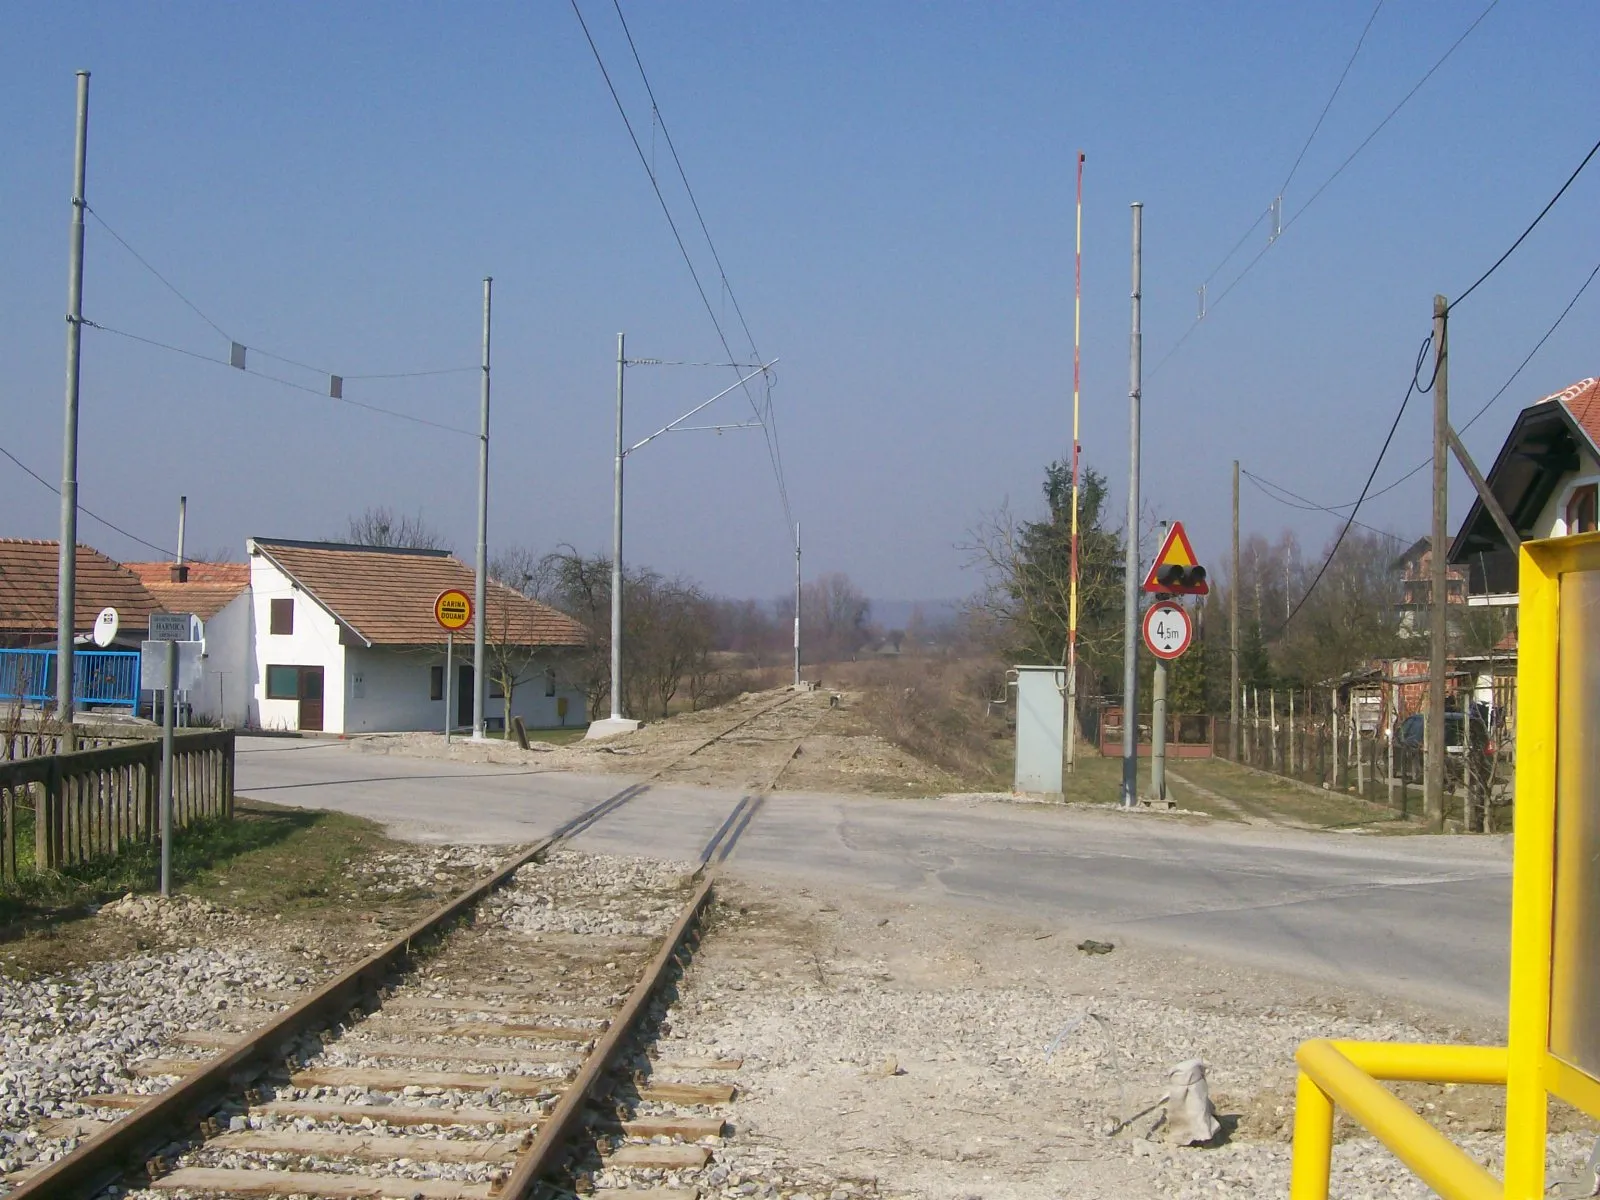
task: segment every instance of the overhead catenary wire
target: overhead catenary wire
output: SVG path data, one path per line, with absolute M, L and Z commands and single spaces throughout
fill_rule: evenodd
M 1346 80 L 1385 1 L 1377 0 L 1336 83 L 1282 183 L 1278 187 L 1275 201 L 1262 210 L 1230 249 L 1202 281 L 1202 288 L 1207 287 L 1281 202 L 1281 198 L 1287 191 Z
M 711 301 L 662 189 L 657 175 L 645 151 L 577 1 L 571 0 L 571 6 L 635 151 L 644 170 L 698 294 L 729 360 L 736 358 L 726 333 Z M 764 414 L 746 385 L 745 395 L 762 426 L 788 524 L 792 528 L 794 524 L 769 414 Z M 768 390 L 770 411 L 770 380 Z M 655 118 L 659 120 L 659 108 Z
M 1286 192 L 1343 86 L 1385 1 L 1377 0 L 1335 85 L 1288 173 L 1278 190 L 1280 197 Z
M 476 439 L 479 435 L 475 432 L 397 410 L 343 396 L 329 396 L 326 389 L 314 387 L 248 367 L 236 367 L 227 359 L 215 357 L 89 320 L 85 318 L 81 324 L 85 327 L 210 364 L 241 371 L 246 374 L 323 399 L 332 399 L 347 405 L 444 431 Z
M 659 127 L 716 266 L 723 289 L 733 307 L 756 362 L 765 361 L 758 348 L 728 276 L 663 115 L 622 9 L 620 0 L 612 0 L 614 8 L 652 107 L 653 121 Z M 766 416 L 763 428 L 770 424 L 767 436 L 769 450 L 788 524 L 792 526 L 793 522 L 782 464 L 781 447 L 777 436 L 776 417 L 771 394 L 772 381 L 770 375 L 766 380 Z
M 156 279 L 186 307 L 231 345 L 239 345 L 260 356 L 330 378 L 336 378 L 344 382 L 367 380 L 389 380 L 481 372 L 481 365 L 371 373 L 350 373 L 329 370 L 243 342 L 203 309 L 157 268 L 93 208 L 85 203 L 84 208 L 105 231 L 138 263 Z M 210 362 L 220 361 L 214 358 L 165 343 L 85 321 L 87 326 L 114 333 L 164 349 Z M 314 388 L 244 367 L 236 368 L 316 395 L 328 396 L 328 388 Z M 353 405 L 458 432 L 463 431 L 362 402 L 345 400 Z M 328 397 L 344 400 L 342 396 Z
M 96 513 L 80 502 L 77 507 L 79 511 L 98 523 L 135 542 L 169 558 L 177 557 L 173 551 L 142 538 Z M 20 469 L 52 493 L 59 497 L 60 489 L 35 471 L 4 446 L 0 446 L 0 453 Z
M 1277 236 L 1268 241 L 1216 298 L 1208 300 L 1203 314 L 1190 323 L 1184 331 L 1147 374 L 1147 379 L 1153 379 L 1177 353 L 1210 314 L 1241 284 L 1288 230 L 1318 201 L 1327 190 L 1409 103 L 1493 11 L 1501 0 L 1491 0 L 1486 6 L 1410 89 L 1322 182 L 1288 220 L 1283 222 Z

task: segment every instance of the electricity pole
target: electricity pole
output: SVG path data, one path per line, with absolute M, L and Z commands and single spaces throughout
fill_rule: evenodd
M 1447 507 L 1448 379 L 1448 302 L 1442 294 L 1434 296 L 1433 335 L 1435 358 L 1434 395 L 1434 434 L 1432 482 L 1433 500 L 1430 558 L 1431 621 L 1429 694 L 1424 729 L 1424 764 L 1425 810 L 1429 824 L 1436 833 L 1443 831 L 1446 739 L 1445 705 L 1448 637 Z
M 611 585 L 611 663 L 610 720 L 617 722 L 624 720 L 622 705 L 623 570 L 622 566 L 624 449 L 623 432 L 625 358 L 625 335 L 620 331 L 617 336 L 616 403 L 616 438 L 614 472 L 614 510 Z
M 1142 365 L 1141 299 L 1142 204 L 1135 201 L 1132 206 L 1132 266 L 1130 365 L 1130 466 L 1124 576 L 1125 618 L 1124 622 L 1123 755 L 1121 803 L 1124 808 L 1133 808 L 1137 802 L 1138 688 L 1137 678 L 1139 555 L 1138 539 Z
M 58 571 L 58 627 L 56 677 L 56 716 L 70 726 L 74 713 L 75 586 L 77 512 L 78 502 L 77 465 L 85 194 L 89 71 L 78 71 L 74 187 L 70 228 L 65 401 Z
M 492 277 L 483 279 L 483 318 L 481 399 L 475 592 L 474 599 L 474 651 L 473 740 L 483 740 L 485 736 L 485 716 L 487 683 L 485 634 L 486 611 L 489 425 L 490 413 L 490 365 Z
M 795 587 L 793 645 L 794 669 L 794 686 L 797 691 L 801 683 L 801 610 L 802 588 L 801 547 L 800 525 L 797 521 L 795 528 Z
M 1229 589 L 1231 670 L 1230 679 L 1230 721 L 1229 752 L 1233 761 L 1239 761 L 1240 743 L 1240 637 L 1238 596 L 1240 583 L 1239 524 L 1240 469 L 1238 460 L 1234 460 L 1232 466 L 1232 551 L 1230 585 Z

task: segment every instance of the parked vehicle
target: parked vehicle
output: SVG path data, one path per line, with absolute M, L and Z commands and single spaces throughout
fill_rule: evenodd
M 1396 737 L 1397 746 L 1405 749 L 1419 751 L 1423 748 L 1425 723 L 1423 713 L 1408 716 L 1401 722 Z M 1445 723 L 1446 754 L 1459 756 L 1465 752 L 1466 714 L 1458 712 L 1447 712 Z M 1474 714 L 1471 720 L 1471 746 L 1474 755 L 1483 758 L 1493 757 L 1495 750 L 1493 735 L 1483 720 Z

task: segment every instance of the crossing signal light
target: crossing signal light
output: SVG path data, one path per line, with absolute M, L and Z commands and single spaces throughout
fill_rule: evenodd
M 1197 564 L 1186 567 L 1178 564 L 1169 563 L 1161 566 L 1157 572 L 1157 581 L 1165 590 L 1176 591 L 1183 589 L 1192 589 L 1206 580 L 1206 572 L 1204 567 Z
M 1181 523 L 1174 521 L 1169 528 L 1165 541 L 1146 575 L 1142 588 L 1145 592 L 1169 595 L 1206 595 L 1209 591 L 1206 569 L 1199 564 Z

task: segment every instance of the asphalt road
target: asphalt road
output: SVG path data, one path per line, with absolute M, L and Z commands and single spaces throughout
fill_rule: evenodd
M 727 864 L 735 874 L 835 882 L 891 892 L 906 900 L 997 908 L 1056 925 L 1075 936 L 1112 937 L 1278 969 L 1486 1015 L 1503 1010 L 1507 985 L 1510 850 L 1508 838 L 1387 837 L 1306 833 L 1133 814 L 1001 803 L 781 794 L 768 798 Z M 632 783 L 629 778 L 444 762 L 365 752 L 333 740 L 240 738 L 237 791 L 270 802 L 344 811 L 378 820 L 397 837 L 431 841 L 526 843 Z M 654 785 L 576 839 L 579 848 L 695 860 L 740 798 L 737 793 L 692 787 Z

